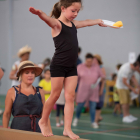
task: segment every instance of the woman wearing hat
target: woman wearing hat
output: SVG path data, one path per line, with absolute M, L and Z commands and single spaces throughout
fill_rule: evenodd
M 31 52 L 31 48 L 27 45 L 23 47 L 18 51 L 18 54 L 17 54 L 20 59 L 20 60 L 17 61 L 13 64 L 12 69 L 10 73 L 9 77 L 12 81 L 12 86 L 15 86 L 20 84 L 20 83 L 17 79 L 16 75 L 18 68 L 18 67 L 20 63 L 21 62 L 29 60 L 29 57 Z
M 101 81 L 103 82 L 99 82 L 101 83 L 99 84 L 102 92 L 100 94 L 99 101 L 96 106 L 96 110 L 95 121 L 93 124 L 94 129 L 95 128 L 98 128 L 99 127 L 98 122 L 102 120 L 101 114 L 101 110 L 103 106 L 104 100 L 104 96 L 106 91 L 105 86 L 105 81 Z M 94 54 L 94 59 L 93 64 L 98 65 L 100 68 L 104 76 L 106 77 L 106 72 L 104 66 L 103 68 L 103 64 L 102 59 L 100 55 L 96 54 L 95 56 Z
M 32 84 L 35 78 L 35 77 L 39 76 L 42 72 L 42 70 L 40 67 L 36 66 L 30 61 L 25 61 L 21 62 L 18 68 L 18 71 L 16 75 L 21 83 L 20 85 L 16 86 L 14 86 L 8 90 L 7 95 L 5 101 L 5 110 L 3 116 L 3 127 L 6 128 L 8 127 L 9 122 L 11 114 L 11 112 L 14 117 L 12 121 L 11 126 L 12 129 L 16 129 L 28 131 L 41 132 L 39 127 L 38 125 L 38 121 L 40 120 L 42 112 L 43 106 L 45 102 L 43 91 L 38 87 L 33 87 Z M 50 130 L 52 132 L 49 119 L 48 122 Z

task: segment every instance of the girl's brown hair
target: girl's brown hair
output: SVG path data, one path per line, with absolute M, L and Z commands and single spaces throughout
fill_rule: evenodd
M 81 3 L 82 6 L 82 0 L 61 0 L 55 4 L 52 11 L 50 15 L 50 17 L 53 17 L 57 19 L 60 17 L 61 13 L 61 6 L 65 6 L 63 7 L 66 8 L 72 5 L 72 3 L 77 2 Z

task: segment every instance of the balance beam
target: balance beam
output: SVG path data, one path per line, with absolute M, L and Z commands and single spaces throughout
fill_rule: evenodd
M 26 131 L 18 130 L 4 128 L 0 128 L 0 140 L 70 140 L 70 138 L 63 136 L 59 136 L 55 135 L 50 137 L 45 137 L 40 133 Z M 81 140 L 86 140 L 84 139 L 78 139 Z

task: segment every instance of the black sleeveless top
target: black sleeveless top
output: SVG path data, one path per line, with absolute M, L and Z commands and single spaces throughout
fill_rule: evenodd
M 53 56 L 51 65 L 58 65 L 68 67 L 73 67 L 77 65 L 78 51 L 78 43 L 77 34 L 77 30 L 74 24 L 73 23 L 72 21 L 71 24 L 72 22 L 72 27 L 70 27 L 66 25 L 62 22 L 60 21 L 62 25 L 62 27 L 61 31 L 59 35 L 53 38 L 55 46 L 55 51 L 54 56 Z
M 13 104 L 12 110 L 12 114 L 14 117 L 11 124 L 11 128 L 14 129 L 23 130 L 28 131 L 41 132 L 40 127 L 39 129 L 38 121 L 39 121 L 41 117 L 43 104 L 42 105 L 41 96 L 39 90 L 40 87 L 36 87 L 36 94 L 27 96 L 26 95 L 22 93 L 18 93 L 19 91 L 14 87 L 16 92 L 16 96 L 15 100 Z

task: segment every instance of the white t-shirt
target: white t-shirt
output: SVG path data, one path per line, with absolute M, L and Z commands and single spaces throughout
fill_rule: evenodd
M 61 105 L 65 105 L 65 100 L 64 89 L 62 89 L 60 96 L 56 102 L 56 104 Z
M 127 82 L 129 85 L 130 81 L 130 80 L 133 75 L 135 71 L 131 69 L 130 64 L 131 63 L 127 63 L 123 64 L 118 72 L 117 76 L 116 87 L 119 89 L 128 89 L 128 88 L 123 82 L 123 78 L 127 78 Z
M 20 84 L 21 83 L 17 80 L 12 80 L 12 85 L 10 86 L 16 86 Z M 17 68 L 18 67 L 20 63 L 19 59 L 18 61 L 17 61 L 13 64 L 12 69 L 13 71 L 16 67 L 17 64 Z M 16 75 L 15 74 L 15 76 L 16 76 Z

